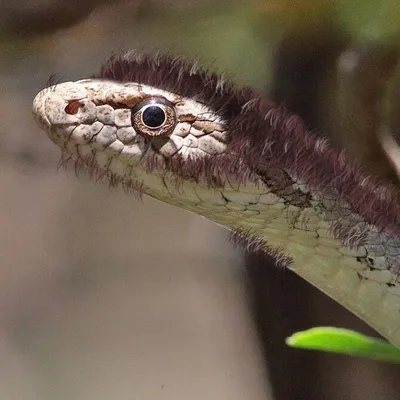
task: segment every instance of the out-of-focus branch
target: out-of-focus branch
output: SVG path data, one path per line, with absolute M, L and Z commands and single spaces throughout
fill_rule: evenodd
M 337 104 L 336 129 L 338 133 L 337 139 L 341 147 L 346 148 L 350 154 L 372 171 L 394 181 L 397 180 L 383 152 L 378 136 L 382 126 L 384 118 L 383 105 L 387 90 L 387 84 L 393 73 L 398 60 L 398 52 L 396 48 L 379 44 L 371 43 L 361 46 L 355 46 L 348 49 L 339 57 L 337 72 Z
M 388 128 L 383 128 L 379 135 L 379 139 L 382 145 L 382 147 L 388 159 L 397 175 L 400 182 L 400 147 L 392 134 Z

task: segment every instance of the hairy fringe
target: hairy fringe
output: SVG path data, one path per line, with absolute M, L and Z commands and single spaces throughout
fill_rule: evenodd
M 321 139 L 307 130 L 300 118 L 281 107 L 262 97 L 260 93 L 250 88 L 239 89 L 216 74 L 200 68 L 197 63 L 191 63 L 180 57 L 176 58 L 169 55 L 150 55 L 132 51 L 121 55 L 114 55 L 105 63 L 96 77 L 126 82 L 131 81 L 156 87 L 190 98 L 208 105 L 226 121 L 230 138 L 225 156 L 199 160 L 193 159 L 185 160 L 177 158 L 167 163 L 165 168 L 178 176 L 177 180 L 191 178 L 197 182 L 204 181 L 211 186 L 218 186 L 236 178 L 244 182 L 265 179 L 271 170 L 276 169 L 285 171 L 327 198 L 336 199 L 337 209 L 344 202 L 350 206 L 351 212 L 362 217 L 365 223 L 372 224 L 381 230 L 387 230 L 390 234 L 400 235 L 400 196 L 399 191 L 378 177 L 368 176 L 361 166 L 347 158 L 344 152 L 334 148 L 327 139 Z M 364 232 L 355 235 L 351 225 L 333 222 L 332 230 L 336 238 L 352 246 L 356 246 L 364 240 Z
M 143 188 L 143 184 L 132 179 L 124 179 L 118 176 L 109 170 L 100 169 L 95 162 L 94 156 L 87 157 L 83 157 L 76 155 L 75 156 L 70 154 L 65 151 L 62 151 L 60 160 L 57 168 L 68 170 L 73 169 L 77 178 L 80 178 L 81 175 L 87 176 L 96 183 L 107 184 L 111 189 L 122 188 L 125 193 L 132 195 L 137 199 L 141 201 L 144 192 Z
M 239 228 L 230 232 L 229 240 L 235 245 L 240 247 L 246 252 L 250 254 L 259 254 L 271 256 L 274 260 L 277 267 L 282 268 L 286 268 L 292 264 L 292 259 L 284 253 L 281 249 L 271 246 L 266 243 L 265 239 L 256 237 L 258 235 L 253 234 L 251 229 L 243 229 Z
M 52 73 L 54 74 L 50 74 L 45 86 L 44 85 L 43 89 L 48 88 L 53 88 L 54 91 L 56 87 L 62 80 L 56 73 Z
M 175 156 L 170 159 L 160 161 L 160 158 L 151 156 L 147 159 L 143 169 L 147 172 L 151 172 L 155 169 L 161 169 L 163 166 L 170 174 L 178 188 L 183 185 L 185 180 L 192 180 L 209 188 L 222 188 L 227 186 L 240 185 L 259 180 L 256 174 L 251 171 L 245 164 L 239 161 L 231 162 L 232 156 L 225 154 L 221 155 L 189 158 L 184 158 L 179 155 Z

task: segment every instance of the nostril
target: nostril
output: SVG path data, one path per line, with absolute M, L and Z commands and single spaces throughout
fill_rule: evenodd
M 80 108 L 84 106 L 83 105 L 79 100 L 70 100 L 65 108 L 65 112 L 68 114 L 73 115 L 77 114 Z

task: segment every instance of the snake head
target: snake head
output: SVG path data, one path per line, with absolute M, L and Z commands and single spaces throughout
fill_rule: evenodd
M 199 101 L 164 90 L 135 82 L 120 82 L 103 79 L 87 79 L 78 81 L 61 83 L 42 90 L 36 97 L 33 104 L 33 113 L 37 123 L 62 150 L 65 156 L 109 176 L 126 184 L 139 183 L 146 187 L 151 174 L 164 177 L 167 171 L 172 171 L 171 176 L 183 176 L 189 174 L 193 178 L 198 178 L 199 169 L 196 163 L 204 164 L 204 159 L 210 159 L 226 154 L 228 134 L 224 119 L 208 106 Z
M 178 195 L 176 188 L 172 189 L 172 185 L 194 182 L 197 188 L 204 187 L 218 189 L 232 185 L 236 186 L 252 178 L 252 184 L 259 179 L 254 174 L 254 170 L 245 159 L 244 149 L 256 147 L 246 145 L 239 135 L 233 135 L 233 130 L 242 127 L 243 116 L 256 95 L 252 90 L 242 89 L 238 91 L 220 76 L 209 73 L 182 59 L 163 55 L 153 56 L 130 52 L 119 56 L 113 56 L 102 67 L 99 74 L 90 79 L 61 83 L 42 90 L 34 99 L 33 112 L 37 123 L 62 150 L 63 159 L 72 159 L 80 167 L 84 167 L 113 184 L 121 182 L 126 187 L 140 188 L 141 192 L 160 198 L 159 189 L 170 183 L 169 197 Z M 233 136 L 240 139 L 235 146 L 232 140 Z M 264 119 L 259 119 L 257 123 L 264 127 Z M 253 125 L 255 119 L 250 117 Z

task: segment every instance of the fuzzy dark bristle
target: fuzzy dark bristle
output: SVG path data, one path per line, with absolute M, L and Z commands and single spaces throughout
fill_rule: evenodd
M 53 87 L 59 84 L 63 80 L 58 76 L 59 75 L 54 73 L 50 75 L 47 81 L 45 87 L 44 85 L 43 89 L 50 87 Z
M 82 174 L 89 177 L 93 182 L 109 185 L 110 189 L 120 188 L 121 186 L 126 193 L 135 196 L 138 200 L 142 200 L 143 192 L 143 184 L 131 179 L 122 179 L 115 174 L 108 170 L 101 170 L 94 161 L 94 157 L 87 157 L 85 158 L 74 156 L 62 151 L 58 167 L 58 168 L 69 170 L 71 166 L 75 170 L 75 175 L 79 178 Z
M 197 63 L 191 63 L 182 57 L 174 57 L 170 55 L 160 54 L 154 55 L 132 51 L 118 56 L 114 55 L 103 65 L 99 74 L 94 78 L 98 78 L 126 82 L 134 82 L 151 86 L 187 97 L 208 105 L 227 120 L 241 113 L 242 107 L 249 99 L 259 95 L 253 89 L 247 88 L 237 89 L 231 82 L 226 80 L 219 75 L 201 68 Z
M 281 249 L 270 246 L 267 244 L 264 238 L 259 238 L 250 231 L 252 230 L 246 230 L 238 228 L 238 229 L 231 231 L 229 238 L 232 243 L 236 246 L 238 246 L 248 253 L 252 254 L 256 254 L 267 255 L 273 258 L 277 267 L 281 268 L 287 268 L 292 262 L 291 258 L 285 254 Z
M 178 58 L 167 55 L 152 55 L 133 52 L 112 56 L 103 66 L 97 78 L 126 82 L 131 81 L 159 88 L 202 102 L 211 108 L 225 120 L 229 134 L 229 142 L 226 154 L 235 155 L 231 157 L 208 158 L 200 162 L 193 160 L 177 161 L 166 167 L 179 176 L 184 177 L 188 170 L 191 179 L 200 180 L 201 176 L 211 184 L 216 177 L 225 175 L 225 179 L 234 176 L 244 181 L 248 179 L 253 180 L 264 179 L 272 168 L 283 170 L 330 198 L 335 198 L 338 202 L 345 201 L 354 213 L 358 214 L 367 222 L 396 235 L 400 235 L 400 196 L 398 191 L 384 183 L 379 178 L 367 176 L 361 167 L 347 158 L 344 153 L 334 148 L 326 139 L 322 139 L 309 132 L 300 118 L 261 96 L 260 93 L 250 88 L 236 89 L 233 84 L 182 58 Z M 333 231 L 337 238 L 350 245 L 356 245 L 362 242 L 363 234 L 351 241 L 352 234 L 351 227 L 343 223 L 335 225 L 333 220 Z M 238 155 L 242 163 L 238 168 Z
M 326 138 L 319 138 L 307 130 L 300 118 L 278 106 L 271 108 L 269 103 L 260 98 L 252 109 L 248 108 L 230 122 L 231 129 L 231 137 L 230 150 L 235 153 L 239 151 L 242 157 L 251 170 L 257 170 L 261 176 L 274 168 L 282 169 L 299 178 L 300 181 L 323 193 L 325 198 L 335 198 L 338 204 L 343 201 L 349 204 L 353 213 L 358 214 L 367 222 L 374 225 L 395 235 L 400 235 L 400 197 L 398 189 L 378 177 L 367 175 L 362 167 L 352 160 L 348 159 L 344 152 L 334 148 Z M 354 243 L 349 242 L 349 233 L 347 227 L 336 228 L 334 220 L 333 226 L 336 236 L 351 245 L 357 245 L 358 238 Z

